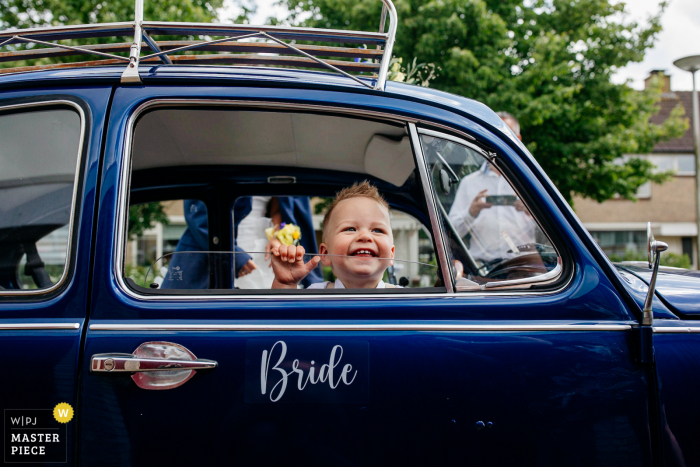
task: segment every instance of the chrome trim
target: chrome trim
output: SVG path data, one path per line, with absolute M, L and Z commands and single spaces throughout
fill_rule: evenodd
M 130 48 L 130 53 L 128 59 L 129 63 L 122 73 L 120 81 L 123 84 L 141 84 L 141 81 L 139 73 L 139 67 L 143 37 L 143 31 L 142 27 L 143 21 L 143 4 L 144 0 L 135 0 L 134 19 L 133 25 L 134 31 L 134 38 Z
M 124 354 L 106 353 L 93 355 L 91 359 L 90 372 L 101 373 L 124 373 L 147 372 L 156 372 L 182 370 L 191 370 L 196 371 L 216 369 L 218 365 L 217 361 L 203 359 L 187 360 L 183 360 L 160 358 L 151 358 L 137 357 L 132 354 Z
M 215 40 L 198 42 L 175 48 L 164 51 L 162 51 L 158 48 L 154 53 L 141 57 L 141 60 L 146 60 L 157 57 L 170 59 L 167 55 L 173 53 L 202 47 L 230 41 L 237 41 L 241 39 L 250 38 L 258 36 L 263 33 L 261 32 L 232 37 L 227 37 Z M 170 64 L 172 64 L 171 60 Z
M 459 144 L 466 146 L 476 151 L 484 157 L 490 161 L 496 158 L 482 148 L 478 146 L 473 143 L 466 141 L 458 137 L 453 136 L 449 134 L 423 128 L 419 128 L 417 133 L 438 138 L 448 140 L 453 142 Z
M 112 31 L 119 32 L 119 31 L 133 29 L 133 22 L 120 22 L 84 25 L 74 25 L 50 27 L 40 27 L 21 29 L 8 30 L 0 32 L 0 38 L 5 37 L 11 37 L 19 33 L 25 36 L 35 34 L 41 36 L 68 32 L 77 33 L 102 32 Z
M 668 245 L 665 243 L 660 241 L 656 241 L 652 232 L 651 222 L 647 222 L 647 243 L 649 266 L 651 268 L 653 262 L 653 269 L 648 288 L 647 294 L 644 302 L 642 326 L 653 326 L 653 315 L 652 304 L 654 296 L 660 261 L 661 252 L 668 250 Z
M 389 30 L 386 41 L 384 45 L 384 52 L 382 57 L 376 85 L 375 89 L 383 91 L 385 90 L 386 81 L 388 77 L 388 72 L 392 56 L 392 52 L 395 40 L 398 20 L 395 6 L 391 0 L 382 0 L 383 6 L 381 21 L 381 32 L 383 35 L 386 13 L 385 9 L 388 9 L 390 19 Z
M 700 333 L 700 326 L 696 327 L 667 326 L 652 326 L 653 331 L 656 333 Z
M 88 328 L 92 331 L 232 331 L 253 332 L 276 331 L 403 331 L 464 332 L 473 331 L 477 332 L 492 331 L 512 331 L 516 332 L 525 331 L 625 331 L 633 329 L 631 324 L 573 324 L 569 325 L 553 324 L 421 324 L 233 324 L 229 325 L 221 324 L 90 324 Z
M 414 148 L 414 153 L 422 184 L 433 230 L 433 236 L 435 240 L 439 259 L 443 275 L 443 279 L 448 293 L 454 293 L 454 279 L 452 276 L 452 268 L 450 268 L 445 247 L 447 240 L 443 237 L 443 233 L 437 213 L 436 197 L 434 193 L 432 183 L 427 174 L 427 168 L 422 149 L 421 143 L 415 123 L 408 123 L 411 140 Z
M 128 58 L 120 56 L 89 49 L 78 47 L 69 46 L 60 44 L 56 44 L 39 40 L 30 38 L 26 38 L 22 36 L 13 36 L 12 39 L 24 42 L 40 44 L 67 50 L 102 56 L 109 58 L 128 62 Z
M 123 265 L 126 231 L 125 214 L 128 201 L 131 160 L 131 141 L 133 134 L 134 125 L 140 114 L 152 107 L 201 106 L 230 106 L 260 108 L 264 110 L 273 109 L 294 110 L 353 115 L 360 117 L 372 117 L 404 125 L 419 122 L 419 119 L 383 112 L 321 105 L 241 100 L 207 99 L 154 99 L 142 104 L 134 110 L 127 124 L 127 133 L 125 139 L 117 198 L 117 247 L 113 252 L 113 272 L 120 291 L 130 298 L 141 301 L 189 301 L 202 300 L 203 295 L 143 295 L 135 292 L 126 284 L 123 275 Z M 228 294 L 216 295 L 206 295 L 207 300 L 225 301 L 238 300 L 342 300 L 347 299 L 362 300 L 390 299 L 394 300 L 437 299 L 447 299 L 482 296 L 510 296 L 551 295 L 559 292 L 568 286 L 574 276 L 570 275 L 566 284 L 556 290 L 544 291 L 511 290 L 486 292 L 472 291 L 468 295 L 451 293 L 381 294 L 362 295 L 358 294 L 334 295 L 299 294 L 281 295 L 232 295 Z
M 262 31 L 259 33 L 261 35 L 300 54 L 328 68 L 341 74 L 370 89 L 375 89 L 370 85 L 362 81 L 356 77 L 332 65 L 324 60 L 318 58 L 292 45 L 278 39 Z M 383 69 L 384 71 L 385 55 L 382 58 L 382 64 L 380 68 L 380 77 Z M 376 89 L 383 90 L 383 87 L 379 89 L 379 83 Z
M 354 38 L 359 43 L 373 41 L 384 44 L 389 38 L 389 34 L 380 32 L 359 31 L 351 30 L 340 30 L 316 28 L 283 26 L 261 25 L 234 24 L 202 23 L 143 21 L 143 28 L 149 30 L 158 30 L 158 34 L 176 35 L 178 31 L 185 30 L 196 33 L 192 30 L 202 31 L 200 35 L 208 35 L 212 36 L 225 35 L 230 31 L 238 31 L 253 32 L 264 31 L 271 34 L 302 35 L 307 34 L 311 36 L 326 36 L 345 39 L 337 42 L 350 42 L 347 38 Z M 124 24 L 133 25 L 130 21 Z M 323 37 L 317 40 L 322 41 Z
M 80 323 L 0 323 L 0 330 L 76 330 L 80 328 Z
M 75 225 L 75 212 L 79 187 L 80 176 L 82 171 L 82 160 L 85 138 L 85 130 L 86 124 L 84 111 L 79 105 L 71 101 L 58 99 L 33 103 L 21 104 L 0 107 L 0 111 L 4 111 L 18 109 L 24 109 L 34 107 L 46 107 L 60 105 L 66 105 L 74 108 L 77 112 L 80 118 L 80 133 L 76 167 L 73 183 L 73 197 L 71 205 L 68 235 L 68 240 L 66 250 L 66 264 L 62 274 L 57 283 L 50 287 L 45 289 L 15 290 L 0 290 L 0 296 L 25 295 L 41 295 L 52 292 L 62 286 L 67 277 L 70 268 L 74 227 Z
M 468 139 L 475 141 L 478 139 L 470 134 L 466 133 L 463 131 L 456 129 L 450 127 L 445 125 L 429 121 L 423 120 L 419 120 L 416 124 L 424 124 L 430 126 L 434 128 L 440 128 L 446 131 L 450 131 Z
M 545 284 L 558 278 L 563 269 L 560 255 L 557 259 L 557 265 L 552 270 L 540 275 L 532 277 L 494 282 L 489 282 L 483 285 L 486 289 L 515 286 L 539 284 Z

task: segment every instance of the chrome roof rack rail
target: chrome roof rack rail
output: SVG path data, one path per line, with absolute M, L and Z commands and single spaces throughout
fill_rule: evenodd
M 0 32 L 0 49 L 11 44 L 30 43 L 51 47 L 0 52 L 0 63 L 61 56 L 94 55 L 108 58 L 104 60 L 6 68 L 0 69 L 0 73 L 27 71 L 39 69 L 68 68 L 107 65 L 123 63 L 127 64 L 121 78 L 121 83 L 142 83 L 138 68 L 141 63 L 157 65 L 190 64 L 223 64 L 271 65 L 308 68 L 326 68 L 341 74 L 370 89 L 384 90 L 388 74 L 397 27 L 397 13 L 391 0 L 381 0 L 383 4 L 379 32 L 372 32 L 276 26 L 260 26 L 233 24 L 160 22 L 143 20 L 143 0 L 135 0 L 135 21 L 125 22 L 9 30 Z M 78 46 L 55 43 L 51 41 L 128 36 L 134 36 L 133 43 L 118 43 Z M 225 36 L 221 39 L 197 41 L 156 41 L 152 38 L 159 35 Z M 337 43 L 342 44 L 362 44 L 365 48 L 318 45 L 298 45 L 294 41 Z M 216 54 L 179 55 L 174 53 L 194 50 L 224 52 Z M 374 85 L 349 73 L 355 73 L 376 79 Z M 249 38 L 265 39 L 267 42 L 239 42 Z M 319 57 L 354 58 L 354 61 L 331 59 Z M 384 33 L 387 13 L 389 17 L 389 31 Z M 148 49 L 152 53 L 142 56 L 142 49 Z M 128 52 L 128 57 L 115 54 Z M 368 50 L 368 45 L 377 46 Z

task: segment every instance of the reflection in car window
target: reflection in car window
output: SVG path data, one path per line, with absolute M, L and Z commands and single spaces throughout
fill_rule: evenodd
M 439 207 L 450 241 L 450 249 L 458 269 L 463 269 L 461 285 L 467 289 L 491 282 L 529 278 L 547 273 L 557 267 L 557 254 L 528 209 L 498 168 L 474 149 L 443 139 L 422 134 L 421 143 L 439 202 Z
M 48 289 L 57 283 L 66 271 L 70 241 L 70 219 L 73 200 L 74 184 L 79 154 L 81 124 L 79 114 L 74 110 L 59 108 L 0 115 L 0 294 L 5 290 Z

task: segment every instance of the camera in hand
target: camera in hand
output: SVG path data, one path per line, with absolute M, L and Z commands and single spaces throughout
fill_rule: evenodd
M 486 202 L 495 205 L 510 206 L 514 204 L 518 200 L 517 196 L 511 195 L 496 195 L 492 196 L 486 196 L 485 199 Z

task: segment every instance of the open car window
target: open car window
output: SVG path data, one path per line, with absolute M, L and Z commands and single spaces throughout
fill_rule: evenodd
M 560 257 L 527 206 L 494 162 L 486 159 L 479 147 L 470 147 L 469 143 L 461 144 L 447 138 L 441 138 L 434 135 L 422 134 L 420 138 L 421 145 L 438 201 L 438 214 L 441 218 L 448 241 L 450 262 L 455 268 L 454 273 L 457 277 L 456 287 L 458 291 L 474 291 L 500 287 L 525 288 L 557 277 L 561 269 Z
M 72 232 L 72 215 L 76 200 L 76 178 L 81 149 L 82 125 L 80 113 L 70 105 L 45 105 L 0 113 L 0 295 L 45 292 L 55 288 L 67 278 Z
M 122 273 L 129 287 L 143 294 L 176 295 L 269 293 L 274 274 L 270 265 L 267 230 L 293 226 L 299 231 L 293 241 L 306 249 L 305 263 L 319 255 L 322 264 L 310 271 L 292 293 L 342 293 L 334 268 L 342 260 L 349 264 L 374 262 L 382 272 L 380 286 L 388 292 L 444 292 L 442 273 L 438 267 L 428 211 L 405 124 L 333 115 L 197 107 L 193 108 L 156 108 L 139 117 L 134 129 L 129 179 L 129 212 L 157 203 L 179 206 L 165 228 L 155 223 L 140 240 L 128 233 L 122 247 Z M 325 210 L 336 192 L 366 179 L 389 203 L 390 233 L 396 247 L 393 259 L 376 253 L 320 254 Z M 203 239 L 196 244 L 185 241 L 197 231 Z M 178 225 L 180 238 L 166 238 L 158 232 L 174 233 Z M 351 288 L 354 294 L 370 290 Z

